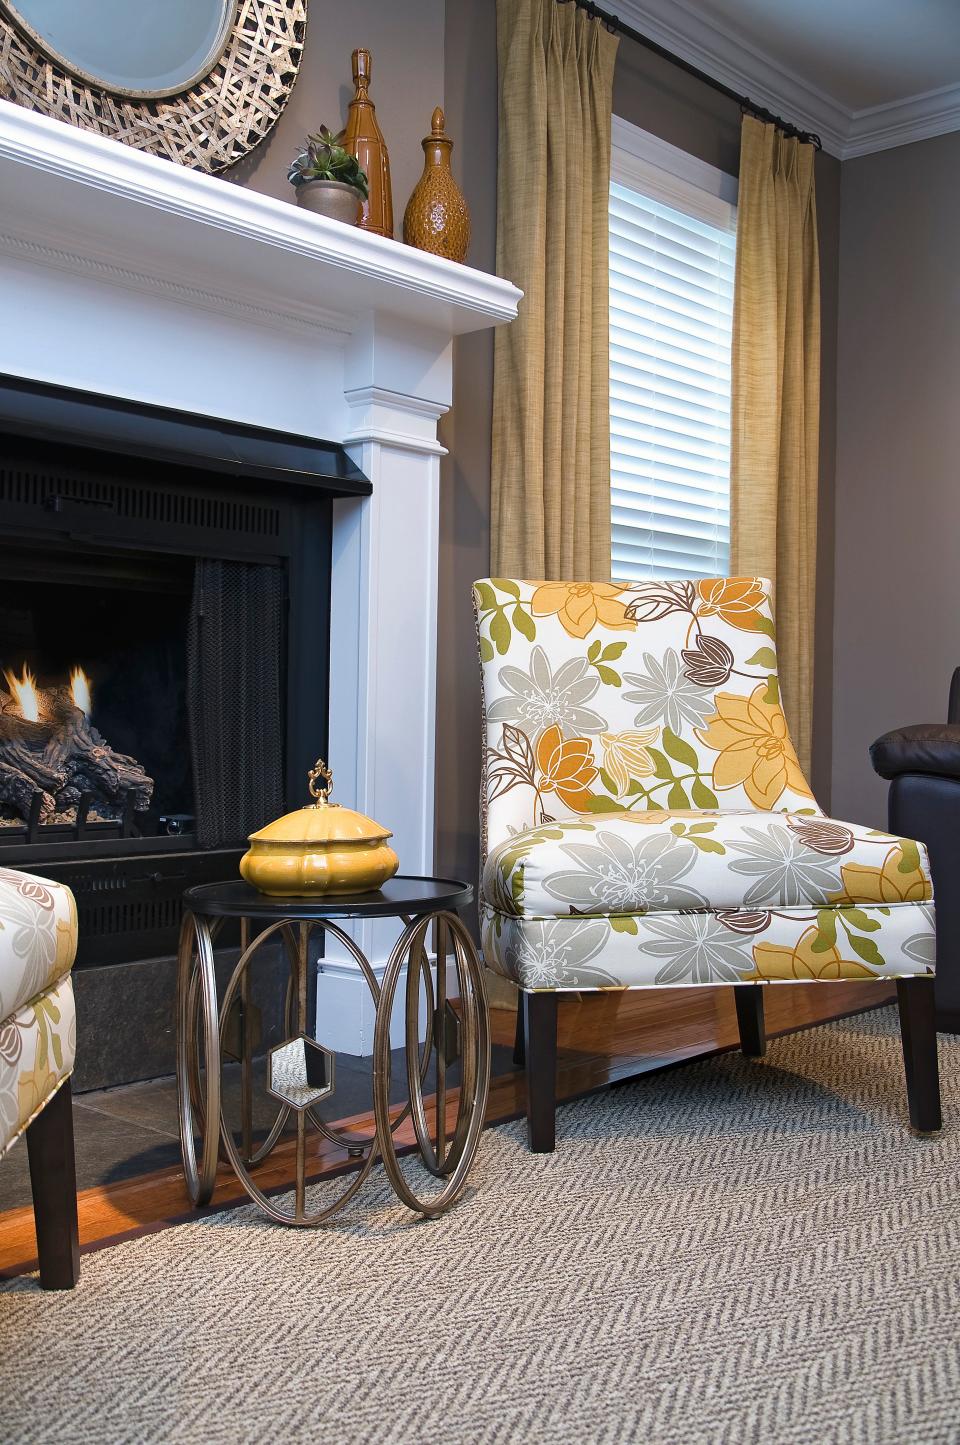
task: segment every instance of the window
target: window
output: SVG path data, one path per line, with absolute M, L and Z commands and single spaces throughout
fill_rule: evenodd
M 735 180 L 615 117 L 610 213 L 610 389 L 612 493 L 612 576 L 618 580 L 726 575 L 729 555 L 730 359 L 735 254 Z

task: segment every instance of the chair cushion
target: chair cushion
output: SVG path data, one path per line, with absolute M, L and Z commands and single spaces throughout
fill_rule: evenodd
M 517 833 L 492 851 L 485 862 L 482 891 L 485 901 L 497 911 L 520 917 L 552 918 L 573 915 L 647 914 L 667 910 L 745 910 L 840 905 L 914 903 L 932 900 L 929 862 L 924 845 L 888 834 L 818 816 L 750 811 L 625 812 L 558 822 Z
M 870 754 L 874 769 L 883 778 L 892 779 L 901 774 L 918 773 L 960 778 L 960 724 L 928 723 L 898 728 L 884 734 L 871 745 Z
M 547 919 L 521 918 L 503 914 L 482 903 L 480 912 L 485 963 L 526 990 L 567 990 L 758 983 L 781 983 L 839 979 L 886 980 L 934 973 L 935 955 L 934 910 L 929 902 L 878 906 L 735 911 L 663 911 L 645 915 L 575 916 Z
M 77 949 L 77 922 L 75 902 L 70 889 L 64 885 L 17 871 L 0 868 L 0 1021 L 8 1019 L 25 1004 L 34 999 L 69 973 Z
M 906 977 L 935 972 L 935 930 L 929 862 L 923 844 L 814 815 L 765 813 L 747 810 L 622 813 L 553 823 L 518 833 L 489 854 L 482 879 L 481 922 L 485 961 L 525 989 L 585 989 Z

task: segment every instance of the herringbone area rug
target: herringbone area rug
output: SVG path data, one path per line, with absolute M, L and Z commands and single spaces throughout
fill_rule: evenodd
M 895 1012 L 886 1010 L 774 1042 L 761 1064 L 730 1054 L 654 1076 L 563 1108 L 555 1156 L 526 1154 L 521 1124 L 498 1127 L 485 1137 L 472 1191 L 440 1222 L 418 1222 L 376 1189 L 333 1230 L 298 1233 L 269 1225 L 253 1207 L 229 1211 L 84 1257 L 81 1284 L 72 1295 L 41 1295 L 30 1281 L 11 1282 L 0 1293 L 0 1436 L 9 1441 L 620 1442 L 948 1442 L 960 1438 L 960 1040 L 940 1037 L 947 1127 L 937 1138 L 914 1138 L 907 1128 Z

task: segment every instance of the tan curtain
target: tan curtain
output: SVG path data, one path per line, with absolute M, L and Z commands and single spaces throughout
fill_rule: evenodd
M 498 0 L 499 128 L 497 270 L 525 291 L 518 319 L 496 333 L 492 455 L 492 567 L 495 575 L 602 581 L 610 576 L 608 212 L 612 87 L 617 38 L 573 4 L 547 0 Z
M 813 675 L 820 378 L 820 302 L 813 146 L 783 136 L 774 126 L 745 116 L 742 125 L 732 362 L 731 573 L 767 576 L 774 584 L 782 701 L 802 766 L 809 774 Z

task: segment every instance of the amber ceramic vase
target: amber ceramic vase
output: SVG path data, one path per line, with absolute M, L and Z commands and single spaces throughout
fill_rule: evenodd
M 403 240 L 407 244 L 458 262 L 464 262 L 468 250 L 471 230 L 469 212 L 466 201 L 451 172 L 450 160 L 453 144 L 445 132 L 445 117 L 440 107 L 433 111 L 431 134 L 422 140 L 425 159 L 423 172 L 407 204 L 403 224 Z
M 391 180 L 388 151 L 376 117 L 375 107 L 368 94 L 372 69 L 372 60 L 369 50 L 361 48 L 352 52 L 352 70 L 355 93 L 349 105 L 343 144 L 345 149 L 355 156 L 368 178 L 369 196 L 363 203 L 359 224 L 360 228 L 391 238 L 394 233 Z

